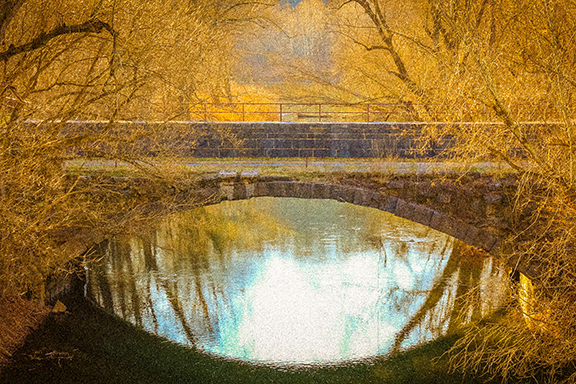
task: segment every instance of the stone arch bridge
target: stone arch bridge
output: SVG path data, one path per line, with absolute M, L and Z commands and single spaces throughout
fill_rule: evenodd
M 150 179 L 139 179 L 115 177 L 99 178 L 99 183 L 103 183 L 129 197 L 146 197 L 150 202 L 142 208 L 147 212 L 174 211 L 173 207 L 182 210 L 204 205 L 215 204 L 225 201 L 247 199 L 259 197 L 288 197 L 312 199 L 330 199 L 381 210 L 437 230 L 497 257 L 501 257 L 505 251 L 504 239 L 513 231 L 513 197 L 517 187 L 516 179 L 511 176 L 496 177 L 473 173 L 464 176 L 433 173 L 420 175 L 414 174 L 390 174 L 380 179 L 371 174 L 348 174 L 332 175 L 324 181 L 305 181 L 287 177 L 259 175 L 257 171 L 230 172 L 222 171 L 218 174 L 205 176 L 193 182 L 183 182 L 176 185 L 162 185 Z M 73 233 L 60 245 L 61 253 L 81 255 L 104 240 L 105 236 L 97 230 L 80 230 Z M 537 267 L 517 259 L 505 258 L 513 270 L 532 278 L 537 277 Z M 48 301 L 60 295 L 64 285 L 55 281 L 47 289 Z M 84 183 L 90 183 L 90 177 L 84 177 Z

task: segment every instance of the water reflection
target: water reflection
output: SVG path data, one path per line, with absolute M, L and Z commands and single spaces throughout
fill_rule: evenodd
M 135 236 L 114 238 L 102 250 L 102 258 L 89 272 L 88 295 L 105 307 L 137 325 L 175 341 L 197 347 L 213 354 L 245 360 L 275 363 L 323 363 L 366 358 L 404 349 L 435 338 L 483 316 L 497 305 L 504 292 L 504 273 L 493 260 L 470 250 L 452 238 L 430 229 L 376 210 L 328 200 L 312 200 L 281 198 L 259 198 L 245 201 L 228 202 L 170 216 L 146 233 Z

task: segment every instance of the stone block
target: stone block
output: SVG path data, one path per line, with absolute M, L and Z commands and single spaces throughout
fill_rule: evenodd
M 316 199 L 330 199 L 331 191 L 331 185 L 322 183 L 313 183 L 313 198 Z
M 269 188 L 270 196 L 279 197 L 285 197 L 286 195 L 286 184 L 287 182 L 280 181 L 270 182 Z
M 443 191 L 438 194 L 438 202 L 444 204 L 448 204 L 450 203 L 452 199 L 452 195 L 450 193 L 446 192 Z
M 498 239 L 497 237 L 486 231 L 472 226 L 470 226 L 466 234 L 464 241 L 465 243 L 488 252 L 492 249 Z
M 246 185 L 243 183 L 236 183 L 234 185 L 233 200 L 237 200 L 246 199 L 247 197 Z
M 218 176 L 220 182 L 233 182 L 236 180 L 237 176 L 237 172 L 236 171 L 220 170 Z
M 239 157 L 240 155 L 241 150 L 238 148 L 221 148 L 218 153 L 218 157 L 223 158 L 232 158 Z
M 376 192 L 372 191 L 369 202 L 367 206 L 372 208 L 379 209 L 382 197 L 385 196 L 379 192 Z
M 353 203 L 354 201 L 354 196 L 357 189 L 353 187 L 341 185 L 335 185 L 331 190 L 331 199 L 342 202 Z
M 329 143 L 324 139 L 314 139 L 312 142 L 311 148 L 318 149 L 325 149 L 330 148 Z
M 252 148 L 246 149 L 247 148 L 243 149 L 243 156 L 247 157 L 251 157 L 255 158 L 260 157 L 265 157 L 266 155 L 266 149 L 262 148 Z
M 268 156 L 271 157 L 297 157 L 298 151 L 298 149 L 279 149 L 275 148 L 268 151 Z
M 498 194 L 487 194 L 483 196 L 484 200 L 487 204 L 499 204 L 502 200 L 502 196 Z
M 314 198 L 314 187 L 313 183 L 306 182 L 302 182 L 300 188 L 300 198 L 305 198 L 310 199 Z
M 295 140 L 294 144 L 295 146 L 295 148 L 304 149 L 313 149 L 313 143 L 314 141 L 310 139 L 305 139 L 307 140 Z
M 385 183 L 386 188 L 393 189 L 403 189 L 405 186 L 405 181 L 403 180 L 390 180 Z
M 314 151 L 310 149 L 299 149 L 298 152 L 298 157 L 314 157 Z
M 430 222 L 430 227 L 438 231 L 446 234 L 464 242 L 469 225 L 444 213 L 434 212 Z
M 228 200 L 233 200 L 234 198 L 234 186 L 232 185 L 221 185 L 219 189 L 223 197 Z
M 253 198 L 254 197 L 258 197 L 269 196 L 268 187 L 269 183 L 265 182 L 258 182 L 254 184 Z
M 313 157 L 320 158 L 329 157 L 330 155 L 330 150 L 328 149 L 317 149 L 313 150 Z
M 414 222 L 429 226 L 432 217 L 435 211 L 426 207 L 412 203 L 407 202 L 401 199 L 398 199 L 396 209 L 394 214 L 399 217 L 407 219 Z
M 245 184 L 246 192 L 246 198 L 249 199 L 253 197 L 254 197 L 255 187 L 256 184 L 255 183 Z
M 394 215 L 397 205 L 399 199 L 397 197 L 388 195 L 380 194 L 379 201 L 380 199 L 378 209 L 386 212 L 393 213 Z
M 242 148 L 245 149 L 252 149 L 259 148 L 260 144 L 259 146 L 260 141 L 259 139 L 253 136 L 251 138 L 247 139 L 245 139 L 242 145 Z
M 241 172 L 240 176 L 241 180 L 248 181 L 250 181 L 258 177 L 259 171 L 257 170 L 245 170 Z
M 274 147 L 274 148 L 279 149 L 289 149 L 294 148 L 294 145 L 293 140 L 286 140 L 284 137 L 280 138 L 279 136 L 278 140 L 275 140 Z
M 354 197 L 354 199 L 353 204 L 361 206 L 370 207 L 372 202 L 373 192 L 369 190 L 358 188 L 355 192 Z
M 285 183 L 285 197 L 298 197 L 300 189 L 300 183 L 295 181 L 288 181 L 283 183 Z

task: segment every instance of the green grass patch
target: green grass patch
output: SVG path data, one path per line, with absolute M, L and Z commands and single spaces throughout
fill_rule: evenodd
M 510 168 L 496 165 L 484 164 L 473 164 L 467 165 L 433 160 L 419 161 L 415 160 L 381 159 L 317 158 L 166 158 L 147 158 L 140 161 L 138 165 L 101 159 L 74 159 L 66 162 L 66 170 L 68 174 L 77 175 L 97 175 L 127 177 L 139 177 L 149 175 L 155 172 L 164 175 L 173 173 L 183 177 L 201 174 L 217 173 L 221 170 L 235 171 L 258 170 L 261 175 L 298 177 L 302 180 L 312 180 L 336 173 L 349 173 L 368 172 L 374 174 L 422 174 L 442 172 L 454 172 L 458 173 L 477 172 L 487 175 L 504 175 Z
M 148 333 L 94 306 L 83 299 L 78 299 L 66 303 L 68 307 L 68 314 L 55 314 L 30 336 L 23 347 L 17 351 L 11 364 L 0 372 L 0 383 L 212 383 L 216 384 L 237 383 L 308 383 L 312 384 L 329 383 L 347 383 L 351 384 L 374 383 L 449 383 L 484 383 L 484 378 L 465 377 L 462 373 L 448 371 L 447 356 L 443 355 L 455 342 L 455 336 L 444 338 L 389 358 L 381 358 L 371 362 L 328 367 L 287 370 L 255 365 L 212 357 L 196 350 L 184 347 Z

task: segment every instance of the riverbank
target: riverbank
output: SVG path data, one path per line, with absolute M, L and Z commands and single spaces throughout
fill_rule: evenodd
M 18 348 L 22 346 L 28 336 L 46 320 L 51 308 L 34 301 L 26 300 L 19 297 L 6 297 L 0 299 L 0 371 L 8 363 L 11 356 Z
M 327 383 L 398 382 L 447 383 L 446 378 L 451 377 L 444 360 L 440 359 L 441 368 L 432 367 L 429 363 L 432 359 L 441 357 L 452 345 L 454 339 L 432 344 L 442 346 L 421 352 L 408 352 L 405 358 L 398 356 L 381 365 L 349 367 L 343 376 L 334 376 L 336 371 L 340 374 L 344 368 L 299 372 L 287 374 L 261 367 L 257 369 L 237 363 L 208 359 L 203 355 L 178 346 L 166 347 L 167 341 L 153 338 L 116 319 L 112 321 L 98 309 L 92 308 L 83 303 L 68 305 L 68 314 L 54 314 L 35 332 L 29 337 L 27 343 L 16 353 L 14 363 L 0 374 L 0 382 L 22 383 L 31 382 L 82 382 L 76 378 L 83 378 L 84 382 L 197 382 L 206 383 L 247 382 L 287 382 L 302 383 L 323 382 Z M 311 163 L 307 166 L 286 165 L 287 174 L 308 180 L 324 180 L 352 186 L 394 189 L 401 183 L 391 178 L 395 171 L 368 173 L 328 172 L 320 165 L 315 166 Z M 428 168 L 404 167 L 409 173 L 402 176 L 403 191 L 416 199 L 430 200 L 435 187 L 428 179 L 431 168 L 422 175 L 418 170 Z M 483 180 L 472 178 L 477 187 L 466 189 L 466 199 L 470 199 L 472 189 L 477 189 L 478 200 L 482 202 L 486 193 L 491 192 Z M 230 165 L 209 165 L 216 170 L 230 167 Z M 461 383 L 464 377 L 456 374 L 453 382 Z M 116 173 L 117 169 L 108 164 L 106 172 Z M 174 378 L 174 370 L 188 372 Z M 149 198 L 146 188 L 142 188 L 142 198 Z M 269 164 L 262 169 L 275 168 L 278 164 Z M 238 170 L 251 167 L 243 163 Z M 459 197 L 455 194 L 449 200 L 456 201 Z M 478 217 L 475 212 L 465 212 L 471 216 Z M 94 169 L 95 173 L 101 175 L 102 169 Z M 115 328 L 124 330 L 119 334 Z M 133 381 L 129 375 L 136 375 Z M 462 205 L 453 203 L 458 208 Z
M 296 370 L 287 370 L 253 365 L 211 357 L 198 351 L 181 346 L 145 332 L 89 303 L 83 299 L 76 299 L 65 302 L 68 310 L 64 313 L 54 313 L 35 331 L 28 337 L 25 343 L 13 356 L 11 363 L 0 372 L 0 383 L 200 383 L 204 384 L 251 383 L 299 383 L 347 383 L 351 384 L 372 383 L 427 383 L 484 383 L 487 377 L 469 377 L 460 372 L 450 372 L 448 365 L 448 357 L 444 354 L 456 340 L 455 336 L 444 338 L 387 359 L 381 358 L 368 363 Z M 497 378 L 487 383 L 501 383 Z

